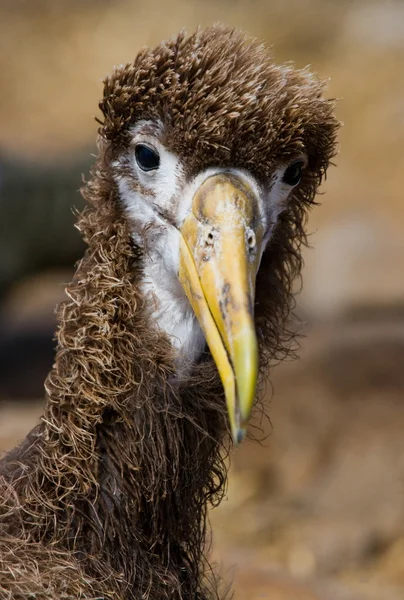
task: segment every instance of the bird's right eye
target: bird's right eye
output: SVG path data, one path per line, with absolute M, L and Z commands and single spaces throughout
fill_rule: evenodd
M 136 161 L 139 167 L 144 171 L 150 171 L 158 169 L 160 162 L 160 157 L 156 150 L 144 144 L 138 144 L 135 148 L 135 155 Z
M 283 178 L 283 182 L 293 187 L 297 185 L 300 181 L 302 176 L 302 172 L 304 165 L 303 161 L 298 160 L 292 163 L 285 171 Z

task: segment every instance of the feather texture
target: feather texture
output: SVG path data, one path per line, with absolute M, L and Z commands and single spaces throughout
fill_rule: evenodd
M 99 134 L 99 156 L 83 194 L 88 204 L 77 223 L 88 248 L 67 291 L 68 299 L 59 309 L 56 362 L 46 381 L 46 406 L 42 421 L 21 446 L 2 459 L 0 470 L 0 598 L 83 599 L 205 600 L 219 597 L 219 586 L 207 560 L 206 508 L 221 501 L 226 481 L 225 457 L 231 447 L 224 400 L 216 369 L 207 351 L 183 379 L 175 374 L 176 352 L 167 336 L 154 326 L 141 284 L 143 273 L 143 247 L 133 241 L 131 227 L 116 184 L 117 162 L 131 142 L 131 130 L 141 119 L 164 123 L 164 146 L 181 158 L 188 179 L 211 166 L 242 168 L 250 171 L 259 182 L 269 177 L 276 167 L 304 151 L 309 161 L 301 185 L 291 194 L 286 208 L 281 212 L 257 274 L 256 325 L 260 345 L 262 374 L 266 373 L 268 362 L 290 352 L 290 336 L 285 327 L 292 301 L 292 280 L 300 274 L 305 218 L 334 150 L 337 124 L 333 115 L 334 102 L 322 98 L 323 84 L 307 71 L 274 65 L 266 49 L 240 32 L 215 26 L 188 37 L 183 33 L 153 50 L 145 49 L 132 64 L 117 69 L 106 81 L 101 107 L 104 117 Z

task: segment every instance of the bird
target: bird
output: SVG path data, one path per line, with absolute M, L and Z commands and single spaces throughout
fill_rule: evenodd
M 290 349 L 287 319 L 293 303 L 293 281 L 300 275 L 308 210 L 314 205 L 316 192 L 336 151 L 338 124 L 335 114 L 335 100 L 324 97 L 325 83 L 308 70 L 275 63 L 268 47 L 238 29 L 216 24 L 188 35 L 185 31 L 153 48 L 142 49 L 133 62 L 117 67 L 105 81 L 99 121 L 98 156 L 82 192 L 87 204 L 76 221 L 87 248 L 66 291 L 67 299 L 58 309 L 57 347 L 53 366 L 45 382 L 46 402 L 42 419 L 19 446 L 4 456 L 0 464 L 0 598 L 49 600 L 53 599 L 206 600 L 224 595 L 222 583 L 209 562 L 207 509 L 220 503 L 226 488 L 228 453 L 244 439 L 252 410 L 272 362 L 286 356 Z

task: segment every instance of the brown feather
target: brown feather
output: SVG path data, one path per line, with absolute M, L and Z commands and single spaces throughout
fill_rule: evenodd
M 323 84 L 307 71 L 274 65 L 266 49 L 240 32 L 216 26 L 187 37 L 184 33 L 152 50 L 143 50 L 132 64 L 118 68 L 106 81 L 101 107 L 104 117 L 99 136 L 99 155 L 90 180 L 83 192 L 89 204 L 77 223 L 88 248 L 67 291 L 69 299 L 60 307 L 56 362 L 46 381 L 46 405 L 43 420 L 19 447 L 1 461 L 0 598 L 26 599 L 32 592 L 37 600 L 91 598 L 203 600 L 219 596 L 219 586 L 206 558 L 206 510 L 221 500 L 226 482 L 225 460 L 230 443 L 224 398 L 216 369 L 208 352 L 183 382 L 175 378 L 175 353 L 168 339 L 151 323 L 139 285 L 142 269 L 142 248 L 134 247 L 113 178 L 113 161 L 130 143 L 130 127 L 141 119 L 158 119 L 164 123 L 164 144 L 185 159 L 189 177 L 212 165 L 247 168 L 259 180 L 268 177 L 276 164 L 306 151 L 309 163 L 302 183 L 292 195 L 263 258 L 257 282 L 256 324 L 260 340 L 262 374 L 272 358 L 281 359 L 290 349 L 286 323 L 292 301 L 291 282 L 300 272 L 305 216 L 334 151 L 337 126 L 333 113 L 334 102 L 322 98 Z

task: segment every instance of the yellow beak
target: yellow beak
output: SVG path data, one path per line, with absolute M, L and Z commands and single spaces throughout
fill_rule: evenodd
M 192 211 L 185 219 L 181 229 L 179 277 L 201 327 L 219 372 L 224 389 L 233 438 L 237 445 L 244 437 L 255 397 L 258 369 L 258 352 L 253 313 L 256 275 L 261 254 L 262 234 L 257 198 L 251 187 L 239 177 L 228 172 L 208 177 L 193 196 Z

